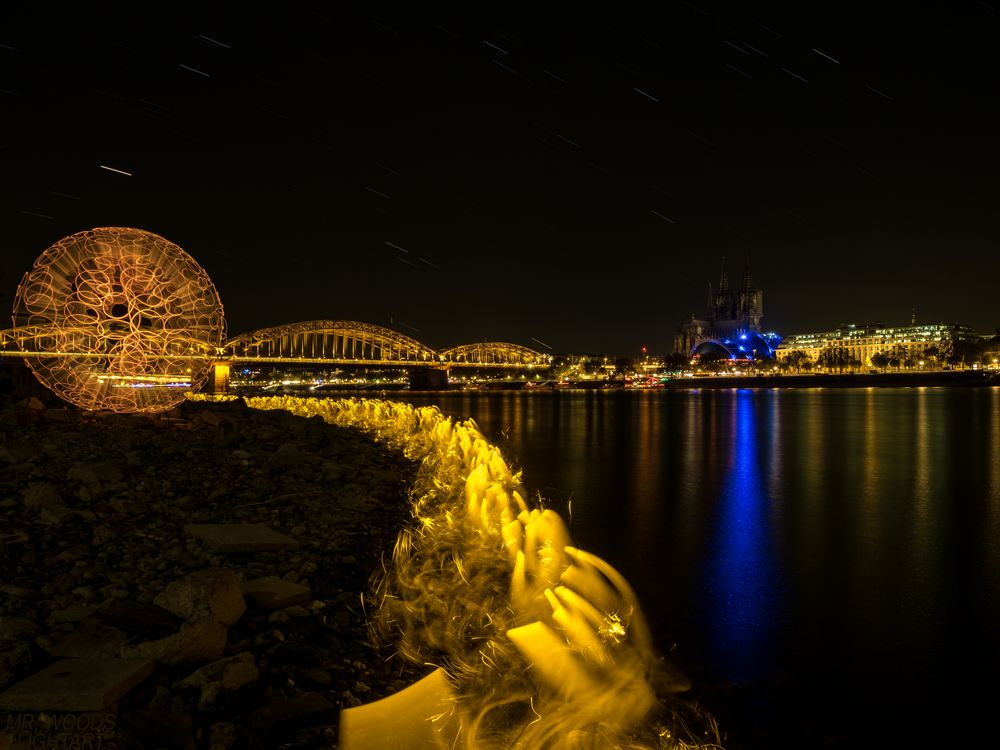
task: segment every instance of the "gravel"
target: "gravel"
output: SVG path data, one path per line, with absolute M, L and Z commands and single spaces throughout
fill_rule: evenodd
M 187 403 L 158 417 L 84 412 L 32 399 L 15 403 L 10 398 L 0 403 L 0 691 L 45 668 L 67 650 L 157 654 L 157 671 L 113 707 L 118 748 L 295 748 L 336 747 L 338 710 L 388 696 L 425 674 L 369 642 L 361 597 L 372 573 L 388 560 L 398 530 L 408 521 L 407 491 L 416 467 L 403 457 L 386 451 L 362 434 L 278 411 L 253 411 L 241 403 Z M 202 619 L 183 621 L 155 603 L 164 590 L 185 577 L 213 569 L 231 570 L 240 584 L 272 576 L 310 588 L 310 598 L 279 610 L 265 609 L 246 598 L 246 610 L 233 625 L 211 620 L 211 606 L 199 608 Z M 183 530 L 186 524 L 261 523 L 298 541 L 298 549 L 260 552 L 219 552 Z M 226 630 L 219 654 L 207 643 L 182 643 L 190 655 L 161 656 L 183 640 L 214 637 Z

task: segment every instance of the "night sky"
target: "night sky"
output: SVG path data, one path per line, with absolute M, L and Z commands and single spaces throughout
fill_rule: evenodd
M 623 355 L 667 352 L 678 323 L 702 309 L 725 255 L 731 283 L 738 283 L 747 257 L 764 296 L 765 327 L 785 334 L 831 328 L 845 322 L 908 323 L 914 306 L 918 322 L 963 322 L 990 333 L 1000 326 L 997 304 L 1000 156 L 1000 6 L 957 0 L 877 15 L 863 5 L 800 3 L 797 11 L 737 9 L 701 0 L 696 3 L 662 3 L 657 14 L 559 15 L 464 18 L 294 12 L 277 5 L 262 16 L 98 20 L 38 17 L 5 20 L 0 30 L 0 152 L 3 168 L 0 234 L 0 305 L 9 310 L 18 280 L 41 251 L 63 236 L 96 226 L 136 226 L 162 235 L 185 249 L 209 272 L 223 299 L 230 334 L 307 319 L 350 319 L 389 325 L 434 347 L 485 340 L 511 341 L 535 348 Z

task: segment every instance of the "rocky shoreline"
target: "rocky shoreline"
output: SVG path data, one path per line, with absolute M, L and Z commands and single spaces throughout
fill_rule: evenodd
M 16 403 L 9 399 L 0 406 L 0 748 L 15 748 L 41 733 L 52 743 L 61 731 L 68 747 L 165 748 L 336 748 L 339 709 L 386 697 L 425 674 L 369 642 L 361 597 L 410 515 L 406 495 L 416 467 L 360 433 L 278 411 L 254 411 L 239 403 L 187 403 L 158 417 L 88 413 L 33 399 Z M 67 659 L 120 659 L 136 667 L 120 684 L 82 703 L 25 688 Z

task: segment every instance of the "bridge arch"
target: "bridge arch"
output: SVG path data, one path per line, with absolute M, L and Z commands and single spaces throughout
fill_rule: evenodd
M 375 362 L 396 361 L 410 363 L 431 362 L 437 359 L 435 351 L 414 339 L 390 329 L 356 321 L 334 321 L 323 320 L 297 323 L 263 329 L 240 335 L 226 342 L 224 349 L 226 357 L 237 360 L 243 357 L 258 359 L 272 359 L 276 361 L 296 359 L 336 360 L 350 362 Z
M 437 352 L 439 360 L 448 363 L 495 365 L 523 365 L 546 366 L 551 363 L 549 357 L 531 349 L 520 345 L 504 342 L 485 342 L 457 346 Z

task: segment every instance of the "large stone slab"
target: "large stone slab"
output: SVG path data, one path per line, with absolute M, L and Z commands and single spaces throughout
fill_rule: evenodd
M 50 711 L 85 712 L 105 710 L 153 673 L 155 665 L 153 659 L 62 659 L 0 694 L 0 710 L 9 712 Z
M 300 603 L 309 599 L 311 595 L 311 589 L 306 585 L 288 582 L 276 576 L 270 576 L 244 582 L 241 586 L 244 597 L 260 608 L 269 610 L 282 609 Z
M 118 657 L 127 640 L 126 634 L 119 629 L 102 625 L 90 619 L 79 624 L 74 630 L 57 636 L 53 639 L 36 639 L 36 644 L 52 656 L 68 658 L 88 658 L 93 657 L 110 659 Z
M 299 543 L 290 537 L 274 530 L 263 524 L 186 524 L 184 528 L 185 533 L 200 539 L 209 547 L 224 552 L 256 552 L 298 549 Z

